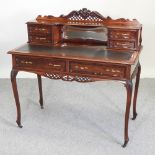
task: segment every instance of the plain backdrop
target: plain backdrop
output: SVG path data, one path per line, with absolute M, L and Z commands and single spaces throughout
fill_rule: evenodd
M 154 48 L 155 42 L 155 1 L 153 0 L 93 0 L 53 0 L 55 1 L 49 0 L 28 0 L 24 1 L 20 0 L 4 0 L 6 1 L 1 0 L 0 7 L 0 78 L 9 78 L 11 69 L 11 55 L 8 55 L 6 52 L 18 46 L 27 42 L 27 31 L 26 22 L 37 17 L 37 15 L 51 15 L 58 16 L 61 14 L 67 14 L 73 10 L 78 10 L 83 8 L 87 8 L 91 10 L 100 12 L 103 16 L 110 16 L 115 19 L 116 18 L 127 18 L 131 19 L 135 18 L 139 20 L 139 22 L 143 24 L 143 43 L 142 41 L 144 47 L 140 57 L 140 59 L 142 66 L 142 72 L 141 77 L 148 77 L 152 78 L 155 77 L 155 52 Z M 25 78 L 30 77 L 36 77 L 32 74 L 23 72 L 17 76 Z

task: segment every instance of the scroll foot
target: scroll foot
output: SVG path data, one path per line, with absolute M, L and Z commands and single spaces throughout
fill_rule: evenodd
M 135 120 L 137 116 L 137 114 L 136 112 L 133 116 L 132 120 Z
M 127 146 L 129 139 L 127 140 L 125 140 L 124 144 L 121 146 L 124 148 Z
M 16 122 L 19 128 L 22 128 L 23 127 L 21 123 L 17 121 Z

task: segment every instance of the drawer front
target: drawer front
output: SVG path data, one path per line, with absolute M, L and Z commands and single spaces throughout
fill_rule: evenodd
M 47 35 L 51 34 L 51 27 L 50 26 L 40 25 L 28 25 L 28 28 L 29 34 L 34 34 L 43 35 Z
M 15 59 L 15 67 L 22 69 L 31 70 L 48 71 L 58 71 L 65 72 L 66 70 L 66 65 L 65 61 L 58 59 L 41 58 L 34 57 L 20 56 L 16 56 Z
M 125 39 L 123 40 L 127 39 L 125 40 L 134 39 L 136 38 L 136 31 L 126 31 L 112 30 L 113 31 L 109 31 L 109 38 L 112 39 Z
M 36 36 L 30 35 L 29 38 L 29 42 L 34 43 L 41 43 L 39 44 L 46 43 L 52 43 L 52 39 L 51 36 Z
M 110 40 L 109 43 L 109 48 L 123 49 L 135 49 L 135 42 L 133 41 L 122 41 L 114 40 Z
M 70 62 L 70 72 L 73 73 L 79 73 L 89 75 L 101 77 L 101 76 L 108 77 L 125 77 L 125 67 L 120 67 L 112 65 L 111 67 L 111 65 L 103 64 L 94 64 L 90 63 L 76 62 Z

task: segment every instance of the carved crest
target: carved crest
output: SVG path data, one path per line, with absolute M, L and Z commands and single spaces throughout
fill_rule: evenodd
M 64 17 L 70 20 L 78 21 L 80 20 L 81 22 L 81 20 L 96 21 L 102 21 L 106 19 L 106 18 L 101 15 L 101 14 L 96 11 L 91 11 L 86 8 L 84 8 L 78 11 L 73 11 L 71 12 L 67 15 L 66 16 L 62 15 L 59 17 Z

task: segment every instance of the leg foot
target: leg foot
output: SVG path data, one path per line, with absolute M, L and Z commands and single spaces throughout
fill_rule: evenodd
M 127 140 L 125 140 L 123 145 L 122 146 L 124 149 L 127 145 L 129 140 L 128 138 Z
M 17 124 L 19 128 L 22 128 L 23 127 L 21 123 L 21 122 L 16 121 Z
M 138 114 L 136 113 L 134 113 L 132 119 L 133 120 L 135 120 Z
M 41 109 L 44 109 L 43 102 L 44 101 L 39 100 L 40 105 Z

